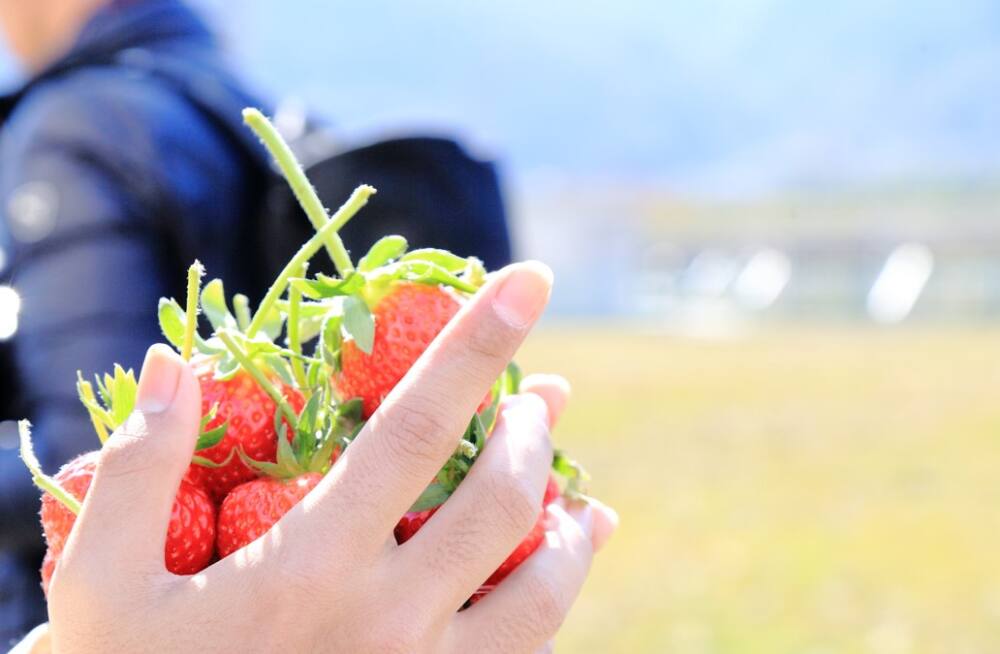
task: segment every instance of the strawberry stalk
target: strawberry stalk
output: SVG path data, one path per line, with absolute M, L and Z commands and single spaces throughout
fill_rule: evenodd
M 32 481 L 41 490 L 48 493 L 75 515 L 79 514 L 81 507 L 80 502 L 60 485 L 58 481 L 44 473 L 34 452 L 31 437 L 29 420 L 20 420 L 18 425 L 20 444 L 20 456 L 32 475 Z
M 226 330 L 218 330 L 215 335 L 221 340 L 235 360 L 257 381 L 260 386 L 274 401 L 291 425 L 295 426 L 298 422 L 298 417 L 287 402 L 284 397 L 244 350 L 240 346 Z
M 300 333 L 300 312 L 302 295 L 301 290 L 293 285 L 289 289 L 289 297 L 287 331 L 289 349 L 297 356 L 291 358 L 290 362 L 296 382 L 303 389 L 307 387 L 305 370 L 301 359 L 302 351 Z M 305 276 L 307 266 L 302 267 L 301 276 Z
M 291 149 L 271 122 L 256 108 L 245 108 L 242 113 L 244 121 L 258 137 L 272 156 L 313 226 L 318 231 L 328 222 L 328 213 Z M 326 240 L 325 246 L 341 277 L 345 276 L 354 270 L 353 265 L 340 237 L 335 231 Z
M 325 224 L 299 250 L 281 271 L 261 302 L 246 332 L 247 338 L 252 338 L 262 326 L 269 312 L 284 291 L 290 280 L 310 260 L 329 238 L 331 234 L 335 235 L 338 230 L 366 204 L 370 196 L 376 192 L 375 188 L 368 185 L 361 185 L 354 190 L 349 198 Z
M 198 305 L 201 281 L 205 271 L 201 263 L 197 260 L 189 267 L 187 279 L 187 289 L 184 339 L 182 344 L 181 355 L 185 361 L 189 361 L 191 357 L 197 323 Z

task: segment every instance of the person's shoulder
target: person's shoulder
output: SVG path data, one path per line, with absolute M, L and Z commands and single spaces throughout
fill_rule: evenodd
M 46 148 L 53 144 L 74 145 L 88 149 L 112 149 L 123 154 L 127 153 L 127 146 L 145 145 L 149 147 L 168 130 L 197 130 L 201 121 L 198 113 L 178 90 L 149 74 L 113 66 L 81 68 L 34 84 L 14 110 L 4 128 L 5 150 L 8 154 L 32 148 Z

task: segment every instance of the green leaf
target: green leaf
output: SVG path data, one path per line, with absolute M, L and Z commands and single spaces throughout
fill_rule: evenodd
M 163 334 L 172 345 L 179 350 L 182 348 L 185 330 L 185 312 L 179 305 L 176 300 L 164 298 L 160 298 L 158 308 L 158 318 L 160 327 Z
M 564 479 L 566 483 L 564 494 L 571 498 L 578 498 L 586 493 L 586 483 L 591 479 L 589 474 L 578 462 L 568 457 L 562 450 L 555 450 L 553 455 L 552 470 Z
M 238 324 L 226 305 L 223 282 L 219 279 L 213 279 L 202 289 L 201 300 L 202 308 L 212 327 L 217 330 L 224 328 L 236 330 Z
M 339 358 L 342 341 L 341 328 L 343 320 L 342 315 L 330 314 L 324 322 L 320 333 L 320 337 L 317 346 L 316 356 L 322 358 L 325 363 L 335 371 L 339 371 L 340 367 L 340 362 Z
M 449 272 L 456 273 L 463 271 L 468 266 L 468 260 L 452 253 L 446 250 L 433 248 L 416 249 L 402 257 L 401 261 L 421 261 L 434 264 Z
M 373 348 L 375 324 L 374 319 L 366 303 L 360 298 L 353 296 L 349 296 L 344 299 L 344 309 L 343 326 L 345 331 L 353 338 L 360 349 L 367 354 L 371 354 Z
M 322 391 L 316 393 L 311 396 L 303 408 L 299 415 L 297 427 L 297 433 L 295 437 L 296 451 L 308 451 L 315 445 L 315 434 L 321 427 L 320 422 L 322 422 L 320 414 L 320 410 L 322 406 L 324 393 Z
M 320 360 L 312 359 L 307 368 L 306 379 L 308 388 L 314 388 L 319 385 L 324 373 L 324 368 L 327 368 Z
M 357 270 L 362 273 L 369 272 L 403 255 L 406 251 L 408 244 L 404 237 L 397 235 L 390 235 L 380 239 L 370 248 L 368 252 L 359 262 Z
M 479 414 L 488 434 L 494 428 L 499 406 L 504 397 L 518 393 L 522 377 L 521 369 L 515 362 L 511 361 L 494 384 L 491 390 L 491 404 Z
M 468 293 L 475 293 L 477 288 L 437 264 L 425 261 L 407 261 L 400 264 L 399 274 L 400 278 L 419 283 L 449 286 L 458 290 Z
M 504 382 L 506 394 L 516 394 L 520 392 L 520 385 L 523 378 L 523 374 L 521 368 L 512 360 L 506 368 L 503 374 L 502 378 Z
M 283 316 L 276 306 L 272 306 L 265 315 L 260 328 L 264 335 L 273 340 L 277 339 L 281 332 L 284 322 Z
M 208 431 L 204 431 L 200 434 L 196 444 L 196 451 L 200 451 L 212 447 L 220 442 L 225 435 L 228 427 L 228 420 L 221 425 Z
M 325 319 L 329 313 L 334 312 L 339 315 L 342 311 L 342 306 L 339 299 L 328 299 L 317 302 L 302 302 L 299 306 L 299 335 L 300 343 L 306 343 L 318 335 Z M 287 315 L 289 311 L 289 303 L 285 301 L 280 301 L 275 304 L 280 311 Z
M 103 380 L 97 377 L 97 385 L 111 421 L 111 430 L 116 429 L 123 424 L 134 409 L 137 386 L 136 380 L 132 370 L 125 371 L 120 365 L 114 364 L 113 375 L 105 374 Z
M 265 354 L 260 357 L 267 367 L 278 375 L 282 382 L 288 386 L 295 386 L 294 377 L 290 365 L 284 358 L 277 354 Z
M 315 299 L 352 295 L 361 289 L 365 283 L 365 278 L 356 272 L 352 272 L 343 280 L 322 275 L 318 275 L 316 279 L 308 279 L 298 278 L 290 280 L 291 285 L 301 291 L 304 296 Z
M 238 293 L 233 296 L 233 308 L 235 313 L 238 326 L 241 331 L 245 332 L 251 323 L 252 318 L 249 309 L 249 300 L 246 295 Z
M 441 484 L 436 482 L 429 485 L 410 508 L 409 512 L 416 512 L 425 511 L 441 505 L 447 500 L 450 494 Z
M 161 298 L 158 307 L 158 317 L 161 330 L 168 341 L 180 351 L 183 346 L 183 340 L 186 323 L 186 314 L 183 308 L 173 299 Z M 213 346 L 202 338 L 196 331 L 194 335 L 195 346 L 202 354 L 211 355 L 222 353 L 223 348 Z
M 232 378 L 240 368 L 239 362 L 227 353 L 227 354 L 220 358 L 215 367 L 214 378 L 220 380 L 224 380 Z
M 224 467 L 230 463 L 235 455 L 238 448 L 235 448 L 230 451 L 226 458 L 221 462 L 215 462 L 202 456 L 194 455 L 191 460 L 194 464 L 213 469 Z
M 337 405 L 336 414 L 338 418 L 357 422 L 362 420 L 363 410 L 363 401 L 359 398 L 352 398 Z

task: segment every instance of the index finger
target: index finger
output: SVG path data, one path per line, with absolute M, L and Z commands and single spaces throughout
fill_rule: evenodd
M 302 503 L 302 510 L 289 517 L 288 530 L 299 529 L 314 536 L 301 539 L 307 543 L 315 538 L 317 525 L 338 541 L 348 540 L 354 548 L 386 543 L 394 527 L 454 451 L 483 396 L 501 374 L 548 302 L 553 274 L 543 263 L 527 262 L 506 267 L 497 273 L 468 301 L 385 400 L 330 473 Z

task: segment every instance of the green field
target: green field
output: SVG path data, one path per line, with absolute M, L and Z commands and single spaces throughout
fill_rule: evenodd
M 767 653 L 970 653 L 1000 652 L 1000 334 L 984 329 L 775 328 L 735 341 L 697 341 L 634 329 L 588 329 L 551 325 L 532 336 L 518 358 L 527 370 L 561 372 L 574 383 L 574 398 L 554 438 L 587 464 L 593 475 L 592 490 L 621 511 L 622 528 L 596 561 L 593 572 L 557 643 L 562 652 Z

